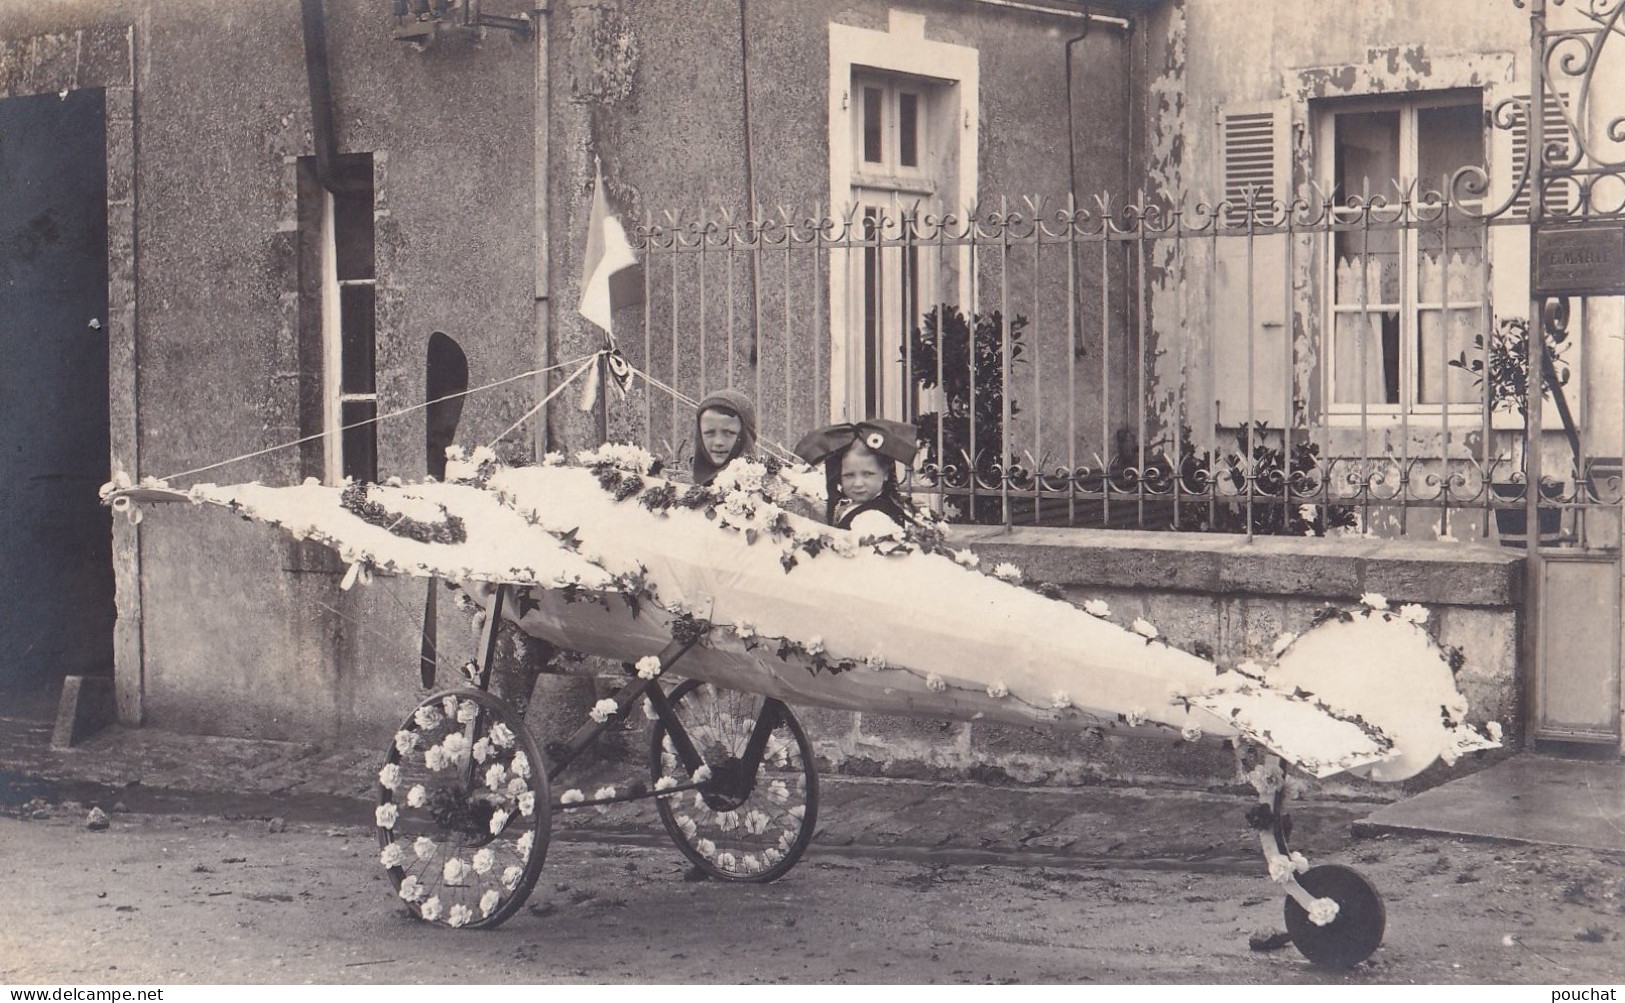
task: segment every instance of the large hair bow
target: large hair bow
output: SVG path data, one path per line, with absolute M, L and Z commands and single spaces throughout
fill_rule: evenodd
M 816 465 L 849 446 L 854 441 L 861 441 L 870 450 L 907 465 L 911 462 L 917 450 L 917 429 L 913 425 L 885 419 L 870 419 L 861 422 L 837 424 L 810 432 L 799 441 L 794 450 L 797 455 L 810 464 Z

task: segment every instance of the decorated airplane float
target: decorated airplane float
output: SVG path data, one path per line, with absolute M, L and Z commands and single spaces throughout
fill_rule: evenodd
M 483 629 L 463 685 L 424 698 L 395 735 L 377 779 L 380 860 L 415 915 L 455 926 L 496 926 L 519 908 L 539 876 L 552 810 L 652 797 L 668 832 L 693 862 L 721 880 L 773 880 L 795 864 L 816 828 L 817 784 L 811 747 L 787 703 L 947 719 L 1016 723 L 1062 729 L 1158 729 L 1191 741 L 1216 738 L 1257 753 L 1242 766 L 1260 799 L 1248 818 L 1259 831 L 1269 876 L 1285 890 L 1288 932 L 1308 959 L 1328 966 L 1356 965 L 1379 946 L 1385 921 L 1380 897 L 1356 872 L 1337 865 L 1312 867 L 1287 845 L 1283 810 L 1292 774 L 1406 780 L 1434 762 L 1497 744 L 1465 723 L 1466 702 L 1455 688 L 1451 659 L 1427 631 L 1427 611 L 1369 596 L 1354 610 L 1332 610 L 1302 637 L 1281 639 L 1268 664 L 1221 665 L 1173 647 L 1144 619 L 1120 625 L 1104 602 L 1071 603 L 1006 563 L 991 568 L 948 543 L 944 527 L 927 512 L 900 537 L 863 537 L 797 514 L 822 508 L 823 473 L 801 464 L 737 460 L 706 487 L 668 481 L 643 449 L 615 444 L 525 467 L 503 466 L 489 449 L 453 450 L 444 481 L 294 485 L 109 483 L 102 496 L 116 511 L 159 500 L 218 506 L 334 548 L 350 565 L 346 588 L 377 573 L 438 578 L 460 586 Z M 502 619 L 561 651 L 623 662 L 628 682 L 615 697 L 599 701 L 577 735 L 539 747 L 512 707 L 490 692 L 492 651 Z M 653 720 L 649 782 L 628 790 L 554 791 L 562 770 L 595 734 L 640 708 Z

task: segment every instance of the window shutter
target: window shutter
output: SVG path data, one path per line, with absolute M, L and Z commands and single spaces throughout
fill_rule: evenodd
M 1567 96 L 1547 94 L 1545 102 L 1543 124 L 1545 144 L 1559 143 L 1565 156 L 1571 152 L 1572 136 L 1563 115 L 1562 103 L 1567 101 Z M 1524 172 L 1529 154 L 1529 121 L 1520 108 L 1515 112 L 1510 132 L 1512 177 L 1514 181 Z M 1573 211 L 1574 195 L 1570 183 L 1547 190 L 1552 212 L 1561 215 Z M 1527 184 L 1520 189 L 1511 209 L 1512 217 L 1526 220 L 1529 216 L 1530 190 Z M 1531 96 L 1524 94 L 1516 97 L 1527 104 Z
M 1223 196 L 1231 205 L 1220 224 L 1214 254 L 1210 373 L 1218 427 L 1237 427 L 1250 420 L 1281 428 L 1286 419 L 1287 385 L 1292 378 L 1286 359 L 1289 323 L 1283 299 L 1287 250 L 1285 234 L 1247 234 L 1249 189 L 1253 189 L 1260 209 L 1255 225 L 1278 223 L 1280 217 L 1269 209 L 1270 203 L 1291 198 L 1289 133 L 1291 106 L 1282 101 L 1226 109 L 1219 121 L 1223 168 Z M 1248 393 L 1249 371 L 1252 377 L 1252 393 Z
M 1273 200 L 1285 200 L 1289 188 L 1285 176 L 1289 108 L 1283 103 L 1229 110 L 1221 116 L 1220 127 L 1223 167 L 1222 198 L 1231 205 L 1224 218 L 1228 226 L 1246 226 L 1248 195 L 1255 190 L 1258 204 L 1265 207 Z

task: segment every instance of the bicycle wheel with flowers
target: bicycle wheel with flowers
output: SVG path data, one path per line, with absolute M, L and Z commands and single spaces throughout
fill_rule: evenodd
M 783 703 L 754 694 L 687 680 L 676 687 L 667 699 L 673 725 L 657 720 L 652 736 L 651 756 L 655 787 L 699 783 L 697 788 L 657 798 L 657 809 L 667 830 L 686 857 L 711 876 L 726 881 L 770 882 L 783 875 L 798 861 L 810 841 L 816 825 L 818 790 L 811 746 L 794 714 Z M 674 731 L 680 731 L 704 764 L 691 770 L 684 766 Z
M 514 913 L 529 895 L 543 866 L 549 835 L 551 801 L 544 763 L 535 743 L 514 710 L 503 701 L 481 690 L 461 689 L 433 694 L 420 704 L 397 731 L 379 773 L 376 818 L 380 857 L 400 897 L 416 917 L 457 927 L 494 928 Z

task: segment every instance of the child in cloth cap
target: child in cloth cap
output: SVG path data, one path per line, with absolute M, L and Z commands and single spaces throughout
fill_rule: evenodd
M 871 419 L 860 423 L 835 425 L 807 434 L 796 447 L 796 454 L 811 464 L 824 463 L 829 490 L 825 520 L 838 528 L 852 530 L 863 536 L 900 536 L 909 520 L 898 493 L 897 463 L 911 463 L 917 447 L 915 426 L 884 419 Z
M 756 421 L 753 403 L 747 395 L 734 389 L 724 389 L 708 395 L 699 404 L 696 411 L 695 444 L 692 468 L 694 485 L 710 485 L 721 470 L 734 459 L 754 456 L 756 440 Z

